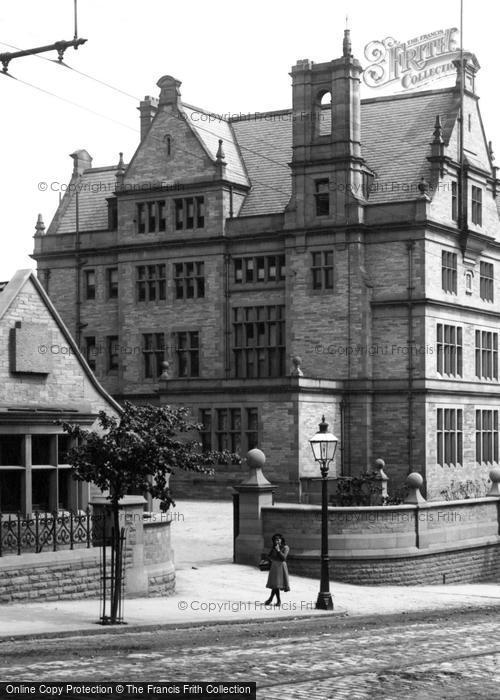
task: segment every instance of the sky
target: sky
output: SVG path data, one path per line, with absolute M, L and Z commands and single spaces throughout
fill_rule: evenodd
M 365 48 L 370 42 L 390 37 L 402 42 L 437 30 L 460 26 L 460 0 L 421 0 L 417 3 L 404 3 L 399 0 L 361 0 L 355 3 L 338 0 L 253 0 L 249 3 L 192 0 L 188 3 L 173 3 L 161 0 L 78 0 L 78 34 L 89 41 L 76 51 L 68 49 L 64 60 L 73 70 L 54 63 L 55 53 L 13 60 L 8 70 L 18 81 L 0 74 L 1 113 L 0 130 L 0 227 L 3 243 L 0 249 L 0 280 L 8 280 L 17 269 L 37 267 L 31 257 L 36 219 L 40 212 L 48 228 L 72 171 L 70 153 L 83 148 L 89 152 L 96 167 L 116 164 L 121 150 L 127 163 L 138 145 L 139 127 L 138 101 L 146 95 L 158 96 L 157 79 L 170 74 L 182 81 L 182 100 L 216 113 L 253 112 L 288 108 L 291 104 L 291 80 L 288 73 L 297 60 L 307 58 L 318 63 L 340 57 L 347 14 L 354 54 L 366 67 Z M 481 66 L 476 85 L 487 136 L 500 151 L 500 133 L 498 75 L 498 23 L 500 8 L 489 0 L 464 0 L 464 48 L 475 53 Z M 0 0 L 0 52 L 13 51 L 7 44 L 23 49 L 74 38 L 73 0 Z M 362 97 L 374 97 L 394 90 L 363 86 Z M 444 86 L 446 82 L 437 80 L 426 89 Z

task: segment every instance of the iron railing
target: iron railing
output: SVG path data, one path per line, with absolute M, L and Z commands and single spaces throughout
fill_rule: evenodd
M 60 511 L 49 513 L 42 513 L 36 512 L 30 516 L 26 516 L 20 513 L 14 514 L 0 514 L 0 557 L 10 554 L 37 553 L 44 551 L 56 551 L 62 549 L 73 549 L 77 547 L 91 548 L 92 544 L 92 515 L 89 507 L 85 511 L 71 513 L 67 511 Z

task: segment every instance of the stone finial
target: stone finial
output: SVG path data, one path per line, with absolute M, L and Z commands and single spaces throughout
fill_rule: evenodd
M 346 28 L 344 31 L 343 46 L 343 56 L 347 58 L 353 57 L 352 56 L 352 45 L 350 35 L 350 30 Z
M 242 482 L 241 486 L 246 486 L 267 487 L 271 485 L 270 483 L 264 475 L 262 469 L 266 461 L 265 455 L 263 451 L 257 448 L 255 448 L 247 452 L 246 459 L 249 470 L 249 475 L 247 479 Z
M 119 152 L 119 159 L 115 176 L 118 187 L 124 184 L 123 183 L 125 172 L 125 165 L 123 159 L 123 152 Z
M 166 360 L 165 359 L 162 363 L 162 372 L 160 376 L 160 381 L 165 381 L 171 378 L 169 373 L 170 367 L 170 363 Z
M 125 170 L 125 166 L 123 158 L 123 152 L 119 152 L 119 161 L 117 167 L 117 169 L 118 173 L 123 174 Z
M 443 143 L 443 139 L 442 134 L 443 132 L 440 115 L 437 115 L 436 118 L 433 134 L 433 143 L 436 144 L 441 144 Z
M 500 468 L 493 468 L 489 473 L 489 477 L 492 483 L 490 489 L 486 495 L 489 496 L 496 497 L 500 496 Z
M 303 376 L 303 372 L 301 369 L 301 365 L 302 361 L 301 357 L 297 356 L 292 356 L 292 362 L 293 366 L 290 373 L 291 376 L 298 377 Z
M 45 235 L 45 225 L 41 213 L 39 213 L 37 219 L 37 221 L 35 227 L 35 235 Z
M 388 480 L 388 478 L 384 471 L 385 467 L 385 461 L 380 458 L 375 460 L 374 469 L 375 472 L 379 478 L 383 478 L 387 480 Z
M 407 504 L 412 504 L 417 505 L 426 502 L 420 491 L 421 487 L 422 487 L 424 482 L 423 478 L 418 472 L 413 472 L 408 475 L 406 482 L 409 490 L 409 493 L 404 502 Z
M 217 163 L 224 164 L 225 164 L 225 154 L 223 148 L 223 140 L 219 138 L 218 145 L 219 143 L 218 148 L 216 155 L 216 159 Z
M 488 143 L 488 150 L 491 161 L 494 161 L 495 159 L 494 151 L 493 150 L 492 142 L 491 139 Z
M 380 489 L 376 499 L 373 500 L 377 502 L 372 502 L 371 505 L 384 505 L 384 503 L 388 497 L 388 493 L 387 484 L 389 479 L 384 470 L 385 468 L 385 461 L 379 458 L 375 462 L 373 469 L 375 475 L 375 479 L 380 482 Z

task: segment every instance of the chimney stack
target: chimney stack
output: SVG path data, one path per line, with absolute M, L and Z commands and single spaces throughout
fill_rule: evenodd
M 140 113 L 140 133 L 141 141 L 143 141 L 148 132 L 158 107 L 158 99 L 151 96 L 145 96 L 144 99 L 140 103 L 138 109 Z
M 180 91 L 181 82 L 171 76 L 163 76 L 158 80 L 157 85 L 160 89 L 159 103 L 159 107 L 168 106 L 177 107 L 180 101 L 181 92 Z
M 92 167 L 92 158 L 86 150 L 83 149 L 76 151 L 70 155 L 74 162 L 73 173 L 73 177 L 77 177 L 82 175 L 85 170 Z

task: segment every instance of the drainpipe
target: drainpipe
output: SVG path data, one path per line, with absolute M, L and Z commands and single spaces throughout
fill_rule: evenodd
M 343 413 L 344 425 L 344 435 L 345 449 L 342 454 L 344 464 L 343 466 L 346 470 L 346 475 L 351 476 L 351 446 L 350 442 L 351 436 L 350 426 L 351 414 L 350 408 L 351 374 L 351 354 L 350 350 L 352 338 L 351 330 L 351 243 L 348 239 L 347 244 L 347 391 L 344 398 L 344 409 Z
M 407 441 L 408 455 L 408 473 L 413 473 L 413 391 L 414 369 L 414 363 L 413 352 L 414 348 L 413 327 L 413 293 L 414 289 L 413 282 L 413 253 L 415 245 L 415 241 L 411 240 L 407 242 L 408 260 L 408 285 L 407 289 L 408 293 L 408 347 L 409 351 L 408 356 L 408 437 Z
M 224 255 L 224 359 L 225 366 L 224 371 L 225 377 L 229 379 L 231 370 L 230 345 L 231 330 L 230 321 L 230 295 L 229 286 L 230 264 L 231 257 L 227 252 Z
M 78 348 L 81 348 L 81 332 L 82 328 L 81 323 L 81 270 L 80 247 L 79 213 L 79 196 L 78 189 L 75 190 L 75 215 L 76 221 L 75 244 L 76 283 L 76 335 L 75 335 Z
M 345 475 L 345 449 L 344 445 L 345 425 L 345 403 L 344 398 L 342 398 L 339 405 L 340 409 L 340 444 L 341 466 L 340 475 L 343 476 Z

